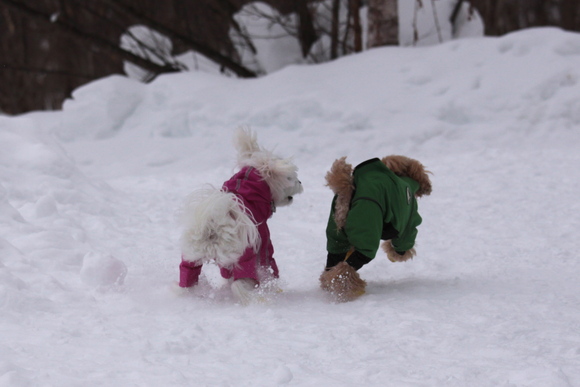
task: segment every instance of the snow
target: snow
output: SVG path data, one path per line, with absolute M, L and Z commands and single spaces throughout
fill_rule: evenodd
M 115 75 L 78 88 L 60 112 L 36 112 L 16 117 L 0 116 L 0 386 L 278 386 L 580 386 L 580 294 L 579 231 L 580 57 L 580 35 L 548 28 L 522 31 L 499 38 L 468 38 L 428 47 L 395 47 L 375 49 L 322 65 L 291 66 L 256 80 L 242 80 L 201 73 L 166 74 L 147 86 Z M 180 257 L 177 212 L 188 193 L 207 184 L 218 186 L 234 172 L 235 156 L 230 138 L 238 125 L 251 125 L 263 145 L 295 160 L 305 189 L 292 206 L 279 209 L 269 222 L 281 276 L 282 293 L 273 293 L 261 303 L 244 307 L 236 303 L 214 265 L 206 267 L 199 288 L 183 294 L 174 291 Z M 401 154 L 421 160 L 433 173 L 433 194 L 418 202 L 424 222 L 419 228 L 416 257 L 407 263 L 391 263 L 381 253 L 359 272 L 368 283 L 367 294 L 352 303 L 332 304 L 317 286 L 325 260 L 325 229 L 332 193 L 324 184 L 324 175 L 336 158 L 346 155 L 352 164 L 391 154 Z

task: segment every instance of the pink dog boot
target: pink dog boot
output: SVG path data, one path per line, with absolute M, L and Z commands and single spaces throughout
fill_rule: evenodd
M 199 265 L 193 262 L 186 261 L 182 261 L 179 267 L 180 271 L 180 277 L 179 286 L 183 288 L 188 288 L 196 284 L 197 284 L 201 271 L 203 265 Z

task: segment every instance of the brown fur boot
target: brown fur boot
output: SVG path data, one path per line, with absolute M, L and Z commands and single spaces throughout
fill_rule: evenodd
M 400 255 L 397 253 L 392 245 L 391 240 L 386 240 L 381 245 L 383 249 L 386 253 L 388 258 L 391 262 L 404 262 L 408 260 L 413 258 L 416 254 L 416 252 L 414 248 L 409 249 L 411 250 L 406 251 L 404 255 Z
M 342 262 L 328 270 L 322 273 L 320 277 L 320 284 L 322 289 L 330 293 L 335 298 L 337 302 L 346 302 L 351 301 L 361 296 L 365 293 L 366 281 L 362 280 L 355 269 L 345 262 Z

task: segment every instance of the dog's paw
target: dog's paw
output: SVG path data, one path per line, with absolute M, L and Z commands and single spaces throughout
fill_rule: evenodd
M 241 305 L 246 306 L 252 304 L 267 304 L 274 301 L 283 291 L 277 280 L 265 280 L 258 285 L 254 280 L 246 278 L 247 279 L 239 279 L 235 281 L 230 285 L 232 293 L 235 298 Z
M 239 279 L 232 282 L 231 287 L 232 293 L 236 299 L 241 304 L 245 306 L 254 303 L 259 300 L 259 294 L 257 291 L 257 285 L 255 281 L 251 279 L 247 278 L 242 278 L 244 279 Z
M 357 271 L 345 262 L 342 262 L 328 270 L 322 273 L 319 280 L 321 288 L 325 291 L 332 297 L 334 301 L 340 303 L 354 300 L 365 294 L 366 282 L 361 278 Z
M 387 255 L 388 259 L 392 262 L 404 262 L 413 258 L 416 254 L 415 248 L 412 248 L 402 253 L 397 252 L 393 246 L 390 240 L 387 240 L 382 243 L 382 248 Z
M 171 293 L 177 297 L 182 297 L 192 293 L 192 291 L 193 287 L 187 288 L 179 286 L 179 283 L 176 281 L 170 284 L 169 289 Z

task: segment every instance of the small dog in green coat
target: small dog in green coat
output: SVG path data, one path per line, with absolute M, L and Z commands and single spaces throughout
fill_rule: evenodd
M 403 156 L 392 155 L 381 159 L 376 158 L 365 161 L 353 169 L 346 161 L 346 157 L 336 159 L 326 177 L 327 185 L 335 192 L 326 231 L 327 241 L 327 261 L 325 269 L 320 278 L 321 288 L 331 294 L 339 302 L 351 301 L 365 293 L 366 283 L 357 272 L 362 266 L 370 262 L 375 256 L 381 240 L 383 249 L 391 262 L 401 262 L 411 259 L 415 254 L 414 246 L 418 227 L 422 220 L 418 212 L 417 198 L 430 194 L 432 189 L 428 173 L 419 161 Z

